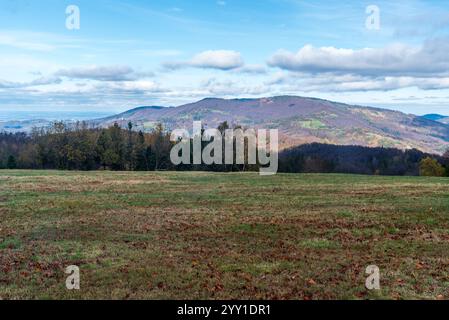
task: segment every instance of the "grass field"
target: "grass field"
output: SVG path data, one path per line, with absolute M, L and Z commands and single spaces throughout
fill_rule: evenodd
M 344 175 L 279 175 L 272 177 L 261 177 L 256 174 L 166 173 L 138 173 L 31 171 L 0 171 L 0 298 L 55 299 L 230 299 L 404 299 L 408 298 L 449 299 L 449 180 L 441 178 L 393 177 L 376 177 Z M 81 291 L 70 291 L 65 288 L 65 266 L 78 265 L 81 271 Z M 365 288 L 365 267 L 377 264 L 381 273 L 381 291 L 370 291 Z

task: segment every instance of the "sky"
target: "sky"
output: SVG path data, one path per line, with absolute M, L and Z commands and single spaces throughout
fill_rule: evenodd
M 436 113 L 449 115 L 449 1 L 445 0 L 361 0 L 322 1 L 302 0 L 140 0 L 69 0 L 0 0 L 0 115 L 12 110 L 26 112 L 120 112 L 139 106 L 175 106 L 209 97 L 232 98 L 252 98 L 285 95 L 307 96 L 354 104 L 389 108 L 415 114 Z

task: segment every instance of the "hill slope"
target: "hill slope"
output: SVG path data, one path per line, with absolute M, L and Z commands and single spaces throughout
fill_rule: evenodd
M 442 115 L 438 114 L 427 114 L 421 117 L 423 118 L 435 121 L 446 124 L 449 124 L 449 116 Z
M 421 117 L 423 118 L 435 121 L 439 121 L 448 117 L 443 115 L 437 114 L 427 114 Z
M 449 147 L 449 126 L 445 124 L 421 117 L 394 111 L 376 108 L 348 105 L 319 99 L 289 96 L 255 99 L 234 99 L 230 100 L 210 98 L 193 103 L 177 107 L 166 108 L 156 107 L 143 107 L 134 109 L 114 117 L 97 120 L 97 124 L 107 126 L 117 122 L 124 126 L 131 120 L 138 129 L 148 130 L 154 127 L 156 123 L 161 122 L 167 129 L 184 128 L 190 128 L 193 121 L 201 120 L 206 127 L 217 127 L 221 122 L 226 121 L 232 125 L 241 125 L 245 127 L 266 128 L 276 128 L 280 130 L 281 146 L 285 147 L 314 142 L 344 145 L 357 145 L 375 147 L 394 147 L 402 149 L 416 148 L 426 152 L 441 153 Z
M 438 120 L 438 122 L 440 122 L 444 124 L 449 124 L 449 117 L 445 117 Z

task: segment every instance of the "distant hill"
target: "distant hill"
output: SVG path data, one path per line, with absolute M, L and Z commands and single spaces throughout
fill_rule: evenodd
M 437 120 L 438 122 L 446 124 L 449 124 L 449 115 L 448 117 L 444 117 Z
M 314 142 L 341 145 L 356 145 L 372 147 L 392 147 L 402 149 L 416 148 L 424 152 L 437 153 L 443 153 L 449 146 L 449 125 L 426 118 L 385 109 L 351 105 L 318 99 L 292 96 L 281 96 L 272 98 L 250 99 L 227 99 L 208 98 L 197 102 L 175 107 L 166 108 L 160 107 L 140 107 L 112 117 L 96 120 L 97 125 L 108 126 L 116 122 L 125 127 L 130 120 L 138 130 L 151 130 L 159 121 L 169 130 L 177 128 L 190 128 L 193 121 L 201 120 L 206 127 L 216 127 L 225 120 L 231 125 L 240 125 L 244 127 L 263 128 L 276 128 L 280 130 L 281 144 L 283 148 Z
M 126 119 L 130 121 L 134 121 L 139 120 L 146 116 L 149 112 L 154 111 L 162 110 L 167 108 L 160 106 L 141 106 L 143 107 L 138 107 L 124 112 L 116 115 L 111 116 L 104 118 L 101 119 L 102 122 L 111 120 L 113 121 L 117 121 L 122 119 Z
M 421 117 L 430 120 L 446 123 L 449 123 L 449 116 L 446 116 L 438 114 L 427 114 Z

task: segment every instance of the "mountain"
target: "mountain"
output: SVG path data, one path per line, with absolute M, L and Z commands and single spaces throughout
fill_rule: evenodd
M 421 117 L 427 119 L 440 122 L 447 123 L 449 122 L 449 117 L 447 116 L 442 115 L 438 114 L 427 114 Z
M 160 106 L 142 106 L 144 107 L 140 107 L 132 109 L 122 113 L 104 118 L 101 119 L 102 122 L 111 120 L 114 121 L 120 121 L 121 119 L 125 119 L 132 122 L 140 120 L 146 117 L 147 117 L 148 113 L 155 112 L 162 110 L 166 110 L 167 108 Z
M 442 153 L 449 147 L 449 126 L 426 118 L 385 109 L 351 105 L 312 98 L 289 96 L 281 96 L 272 98 L 250 99 L 224 99 L 210 98 L 177 107 L 140 107 L 112 117 L 96 120 L 97 125 L 108 126 L 116 122 L 125 127 L 130 120 L 138 130 L 151 130 L 159 121 L 169 130 L 180 128 L 191 128 L 192 122 L 201 120 L 206 127 L 215 128 L 225 120 L 231 125 L 241 125 L 245 127 L 272 129 L 280 129 L 280 142 L 282 148 L 313 142 L 343 145 L 357 145 L 373 147 L 393 147 L 401 149 L 415 148 L 425 152 Z
M 443 116 L 439 117 L 439 118 L 434 121 L 437 121 L 441 123 L 448 124 L 449 124 L 449 116 Z

